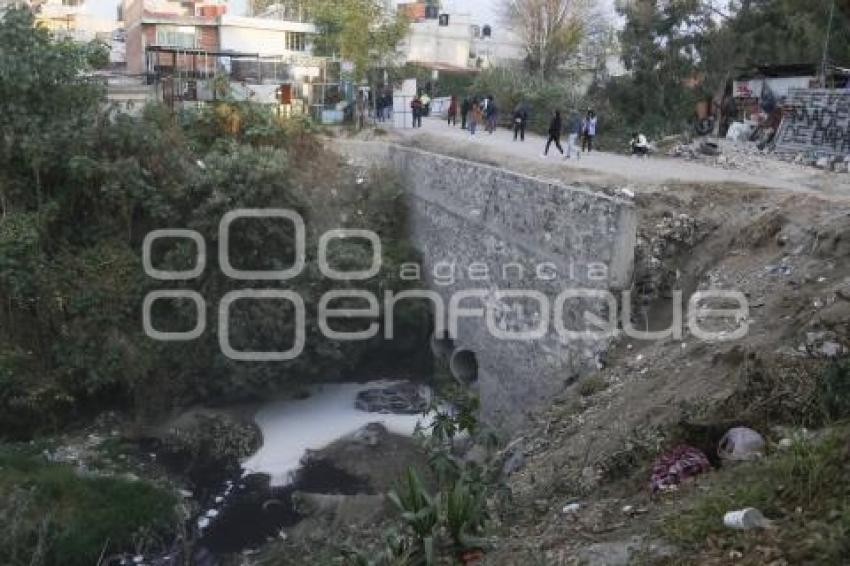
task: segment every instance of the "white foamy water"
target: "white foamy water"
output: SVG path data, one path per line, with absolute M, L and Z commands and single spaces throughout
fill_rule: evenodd
M 418 414 L 408 415 L 372 413 L 359 410 L 355 407 L 356 396 L 360 391 L 389 386 L 395 381 L 375 381 L 361 384 L 356 383 L 326 384 L 312 389 L 310 397 L 304 399 L 273 402 L 260 409 L 254 417 L 263 434 L 263 446 L 242 464 L 246 473 L 262 473 L 270 475 L 272 486 L 282 486 L 290 482 L 293 474 L 300 466 L 300 460 L 307 450 L 315 450 L 325 447 L 335 441 L 354 432 L 368 423 L 381 422 L 390 432 L 409 436 L 413 434 L 418 422 L 423 427 L 430 425 L 430 418 Z

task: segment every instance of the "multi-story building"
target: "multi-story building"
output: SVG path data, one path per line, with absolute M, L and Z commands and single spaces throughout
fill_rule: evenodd
M 339 95 L 339 63 L 312 56 L 312 38 L 316 29 L 297 0 L 271 5 L 257 17 L 240 17 L 227 14 L 224 0 L 124 0 L 122 11 L 125 24 L 127 71 L 142 76 L 155 85 L 159 97 L 171 103 L 178 101 L 201 101 L 217 98 L 224 90 L 232 96 L 268 103 L 281 102 L 282 110 L 295 112 L 312 106 L 317 113 Z
M 34 2 L 31 7 L 34 13 L 36 24 L 51 30 L 55 36 L 86 42 L 98 39 L 108 43 L 113 33 L 121 24 L 115 19 L 108 19 L 95 16 L 87 10 L 87 3 L 83 0 L 48 0 L 40 2 Z
M 400 5 L 399 10 L 411 20 L 409 33 L 400 47 L 403 61 L 436 68 L 455 69 L 475 69 L 514 63 L 523 60 L 524 54 L 522 42 L 507 26 L 480 21 L 468 13 L 440 13 L 435 3 L 420 1 Z
M 226 4 L 215 0 L 201 1 L 155 0 L 124 0 L 121 11 L 125 26 L 127 72 L 134 74 L 142 74 L 153 70 L 152 65 L 191 70 L 197 73 L 214 73 L 216 62 L 209 57 L 198 57 L 204 52 L 215 52 L 219 50 L 219 17 L 226 12 Z M 147 52 L 152 47 L 169 49 L 170 61 L 161 58 L 154 64 Z

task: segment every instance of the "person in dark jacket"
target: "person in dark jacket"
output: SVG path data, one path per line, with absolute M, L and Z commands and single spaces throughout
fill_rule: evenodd
M 448 126 L 456 126 L 457 122 L 458 105 L 458 101 L 456 96 L 452 95 L 450 101 L 447 114 L 448 116 Z
M 556 147 L 563 156 L 564 152 L 560 144 L 560 139 L 562 128 L 562 122 L 561 115 L 559 110 L 555 110 L 551 121 L 550 122 L 548 133 L 549 134 L 543 155 L 543 157 L 547 157 L 551 143 L 554 142 Z
M 514 142 L 519 138 L 522 141 L 524 141 L 525 130 L 529 115 L 525 104 L 521 102 L 517 106 L 514 111 L 513 117 L 514 127 Z
M 468 115 L 471 109 L 471 102 L 468 96 L 463 99 L 460 107 L 461 119 L 461 125 L 462 129 L 467 129 Z
M 410 103 L 411 108 L 413 120 L 413 128 L 422 127 L 423 103 L 417 95 Z
M 498 110 L 494 101 L 494 97 L 491 95 L 487 97 L 487 101 L 485 113 L 486 125 L 486 131 L 491 134 L 493 134 L 497 125 Z

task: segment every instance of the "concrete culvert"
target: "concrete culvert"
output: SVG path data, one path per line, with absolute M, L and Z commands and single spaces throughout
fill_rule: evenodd
M 450 337 L 449 339 L 448 331 L 444 331 L 441 337 L 437 336 L 436 334 L 432 335 L 430 343 L 433 354 L 439 358 L 448 360 L 454 350 L 454 342 Z
M 463 385 L 469 385 L 475 383 L 478 378 L 478 365 L 475 353 L 469 350 L 458 350 L 451 356 L 449 367 L 452 375 Z

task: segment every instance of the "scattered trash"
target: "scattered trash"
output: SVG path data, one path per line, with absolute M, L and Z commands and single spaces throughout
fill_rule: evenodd
M 209 518 L 205 517 L 202 517 L 198 519 L 197 524 L 199 528 L 200 529 L 204 529 L 208 527 L 210 522 Z
M 711 156 L 715 156 L 720 154 L 720 149 L 717 143 L 705 141 L 700 144 L 699 150 L 702 154 Z
M 219 512 L 215 509 L 211 509 L 206 512 L 206 517 L 210 518 L 214 518 L 218 516 Z
M 785 450 L 789 449 L 793 446 L 794 442 L 791 438 L 782 438 L 778 443 L 778 447 L 781 449 Z
M 769 265 L 764 268 L 769 274 L 774 275 L 791 275 L 792 271 L 791 267 L 787 265 L 779 265 L 777 266 L 773 265 Z
M 736 461 L 746 461 L 760 458 L 764 455 L 765 441 L 761 434 L 747 427 L 734 427 L 726 432 L 726 433 L 721 439 L 718 446 L 718 455 L 721 459 Z
M 187 499 L 192 498 L 193 496 L 193 492 L 185 489 L 179 489 L 178 491 L 182 498 Z
M 749 507 L 744 509 L 727 512 L 724 516 L 723 521 L 724 525 L 730 528 L 740 530 L 746 530 L 760 528 L 771 528 L 772 522 L 768 519 L 756 508 Z
M 562 514 L 574 514 L 578 512 L 581 508 L 581 504 L 577 502 L 573 502 L 566 505 L 562 508 Z
M 666 490 L 674 489 L 684 480 L 711 470 L 711 466 L 705 454 L 696 448 L 686 445 L 680 445 L 659 456 L 653 463 L 650 481 L 650 486 L 653 493 Z
M 621 510 L 623 514 L 629 515 L 633 515 L 635 511 L 634 512 L 634 507 L 631 505 L 624 505 Z

